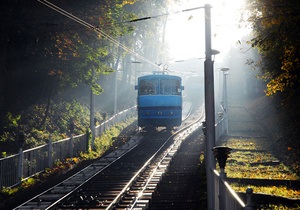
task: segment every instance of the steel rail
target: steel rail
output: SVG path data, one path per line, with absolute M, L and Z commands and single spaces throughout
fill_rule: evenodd
M 122 190 L 116 197 L 109 205 L 106 209 L 111 209 L 116 205 L 118 201 L 120 201 L 122 197 L 132 184 L 141 174 L 144 171 L 151 161 L 155 160 L 154 159 L 161 151 L 169 141 L 169 140 L 174 138 L 177 135 L 185 130 L 189 127 L 189 124 L 178 130 L 173 134 L 166 139 L 166 140 L 158 150 L 152 155 L 138 171 L 126 185 Z M 190 108 L 188 114 L 185 118 L 186 121 L 191 114 L 191 110 Z M 173 145 L 175 143 L 171 144 Z M 168 150 L 170 148 L 169 146 Z M 170 146 L 172 147 L 174 146 Z
M 127 149 L 125 144 L 123 147 L 118 150 L 114 151 L 78 172 L 65 180 L 41 193 L 35 196 L 29 200 L 14 208 L 14 210 L 22 209 L 26 206 L 30 206 L 36 209 L 43 209 L 47 210 L 51 208 L 85 184 L 87 182 L 107 168 L 123 156 L 128 153 L 138 145 L 140 139 L 136 139 L 139 141 L 133 140 L 133 141 L 131 147 L 127 144 Z M 51 193 L 52 197 L 57 196 L 56 200 L 50 203 L 39 199 L 43 196 L 47 196 L 47 192 L 48 193 L 58 188 L 62 188 L 62 192 L 58 190 L 59 193 L 55 194 Z M 87 177 L 85 171 L 95 171 Z M 76 182 L 80 176 L 84 179 L 80 183 Z M 118 156 L 114 156 L 112 155 L 118 153 Z M 98 170 L 97 165 L 100 165 Z M 107 160 L 111 158 L 111 161 Z
M 137 195 L 133 200 L 132 204 L 127 208 L 130 209 L 134 208 L 138 201 L 140 197 L 141 197 L 148 187 L 151 180 L 155 175 L 158 170 L 159 166 L 164 162 L 169 164 L 169 161 L 166 161 L 167 156 L 168 156 L 172 153 L 176 153 L 176 152 L 181 144 L 181 143 L 186 137 L 190 135 L 200 126 L 199 122 L 204 119 L 204 110 L 202 105 L 202 107 L 200 117 L 199 117 L 194 121 L 182 127 L 177 131 L 169 137 L 167 139 L 164 143 L 149 159 L 140 169 L 135 175 L 127 184 L 110 205 L 106 208 L 107 210 L 112 209 L 120 202 L 122 198 L 126 193 L 130 191 L 130 188 L 138 177 L 143 177 L 143 173 L 151 162 L 154 162 L 154 169 L 152 169 L 152 171 L 150 175 L 147 179 L 146 183 L 142 188 Z M 171 139 L 175 139 L 175 140 L 168 148 L 163 151 L 162 151 L 165 146 Z M 162 154 L 159 158 L 158 156 L 159 161 L 154 161 L 154 160 L 159 153 L 163 153 Z M 159 174 L 162 175 L 162 173 Z
M 93 178 L 106 169 L 111 165 L 120 159 L 126 154 L 135 148 L 140 142 L 140 136 L 132 139 L 126 144 L 121 148 L 109 154 L 78 172 L 72 176 L 62 182 L 47 190 L 37 195 L 15 208 L 14 210 L 27 208 L 38 209 L 50 209 L 54 207 L 88 182 Z M 112 209 L 121 199 L 124 194 L 129 190 L 133 183 L 142 172 L 146 169 L 149 164 L 157 155 L 160 152 L 170 139 L 174 138 L 177 135 L 190 127 L 190 123 L 181 128 L 169 137 L 167 139 L 163 144 L 143 165 L 138 171 L 127 183 L 120 192 L 109 205 L 106 209 Z M 185 120 L 189 117 L 186 115 Z M 191 115 L 190 111 L 187 115 Z
M 172 160 L 167 157 L 173 157 L 172 153 L 176 153 L 180 146 L 183 141 L 200 127 L 202 125 L 198 123 L 204 119 L 204 109 L 202 105 L 200 116 L 194 121 L 188 124 L 181 128 L 166 140 L 168 141 L 171 139 L 175 139 L 174 143 L 169 146 L 165 151 L 160 159 L 155 165 L 156 165 L 152 171 L 146 183 L 143 187 L 138 194 L 138 195 L 129 209 L 133 209 L 135 208 L 138 201 L 141 197 L 141 196 L 146 190 L 149 186 L 150 180 L 157 174 L 156 172 L 160 171 L 159 169 L 161 165 L 169 165 L 170 161 Z M 160 176 L 164 175 L 161 172 L 159 176 Z M 165 162 L 164 163 L 164 164 L 161 163 Z

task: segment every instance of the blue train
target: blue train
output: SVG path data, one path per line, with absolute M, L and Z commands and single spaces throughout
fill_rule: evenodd
M 182 91 L 184 88 L 182 85 L 182 79 L 178 76 L 170 75 L 162 73 L 154 72 L 153 75 L 142 76 L 138 78 L 138 85 L 135 86 L 135 88 L 138 92 L 137 97 L 138 121 L 138 125 L 143 129 L 149 130 L 150 128 L 165 127 L 168 129 L 172 129 L 173 127 L 181 125 L 182 119 Z

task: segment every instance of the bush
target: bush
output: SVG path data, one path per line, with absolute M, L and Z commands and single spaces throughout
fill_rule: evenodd
M 47 140 L 51 138 L 54 141 L 63 139 L 69 136 L 71 131 L 75 135 L 84 133 L 90 122 L 89 118 L 90 114 L 89 109 L 75 100 L 70 102 L 63 101 L 59 102 L 52 102 L 47 115 L 45 114 L 46 104 L 36 105 L 30 107 L 19 115 L 14 116 L 10 113 L 7 114 L 4 121 L 6 125 L 3 132 L 0 136 L 0 153 L 8 155 L 17 153 L 19 149 L 19 145 L 17 139 L 17 134 L 22 130 L 26 135 L 26 140 L 23 149 L 31 148 L 40 145 L 45 144 Z M 94 116 L 98 119 L 103 119 L 98 111 Z

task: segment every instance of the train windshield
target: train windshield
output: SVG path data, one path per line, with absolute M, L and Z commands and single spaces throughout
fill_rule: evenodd
M 140 90 L 139 88 L 140 95 L 153 95 L 157 94 L 158 90 L 158 80 L 156 79 L 152 79 L 150 80 L 141 80 L 140 83 Z
M 139 95 L 158 95 L 156 94 L 165 95 L 181 95 L 181 85 L 180 80 L 174 79 L 141 79 L 139 85 Z
M 181 94 L 181 90 L 180 81 L 175 79 L 163 79 L 161 80 L 160 81 L 160 94 L 165 95 L 179 95 Z

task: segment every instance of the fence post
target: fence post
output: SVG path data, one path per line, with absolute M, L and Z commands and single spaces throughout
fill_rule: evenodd
M 71 134 L 71 136 L 68 142 L 68 153 L 70 158 L 74 157 L 73 156 L 73 134 Z
M 48 147 L 48 165 L 47 165 L 49 169 L 51 167 L 53 162 L 52 157 L 52 153 L 53 147 L 51 137 L 51 135 L 47 141 Z
M 254 210 L 254 205 L 252 203 L 252 199 L 253 189 L 249 187 L 246 189 L 246 205 L 244 209 L 245 210 Z
M 72 120 L 69 125 L 69 128 L 70 138 L 68 142 L 68 153 L 71 159 L 73 156 L 73 135 L 75 127 L 75 125 L 73 121 L 74 120 Z M 94 119 L 93 117 L 93 122 L 91 123 L 94 123 Z
M 23 162 L 24 158 L 23 149 L 21 148 L 19 149 L 18 164 L 18 175 L 17 179 L 18 178 L 17 182 L 20 183 L 22 179 L 23 173 Z
M 20 131 L 22 132 L 19 132 L 18 137 L 19 149 L 20 147 L 19 151 L 18 168 L 18 175 L 17 179 L 18 178 L 17 182 L 20 183 L 22 179 L 23 175 L 23 167 L 24 157 L 23 148 L 25 141 L 25 136 L 24 132 Z
M 91 147 L 90 137 L 91 133 L 90 129 L 88 128 L 87 127 L 86 134 L 86 152 L 89 152 Z M 101 128 L 101 125 L 100 126 Z

